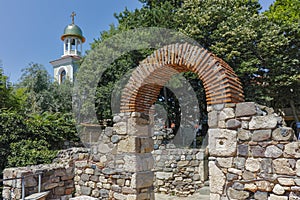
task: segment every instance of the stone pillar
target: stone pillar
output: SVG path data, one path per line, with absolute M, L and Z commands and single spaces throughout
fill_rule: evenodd
M 152 170 L 154 165 L 154 161 L 153 157 L 151 153 L 153 149 L 153 140 L 151 137 L 151 132 L 152 130 L 150 124 L 149 116 L 142 113 L 133 112 L 133 113 L 120 114 L 114 118 L 115 123 L 114 130 L 118 135 L 121 135 L 122 139 L 118 142 L 117 149 L 117 155 L 123 157 L 124 164 L 122 169 L 126 172 L 132 174 L 130 187 L 134 194 L 127 195 L 127 199 L 132 199 L 147 200 L 154 199 L 154 191 L 153 186 L 154 174 Z

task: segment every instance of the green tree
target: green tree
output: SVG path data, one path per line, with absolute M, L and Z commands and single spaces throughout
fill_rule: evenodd
M 293 24 L 294 23 L 300 23 L 300 11 L 299 13 L 300 7 L 300 1 L 298 0 L 277 0 L 270 6 L 269 10 L 268 10 L 265 12 L 264 13 L 269 19 L 281 22 L 281 23 L 285 23 L 285 22 Z
M 25 107 L 28 113 L 33 113 L 54 112 L 59 112 L 66 113 L 72 111 L 72 85 L 69 81 L 65 81 L 64 83 L 59 85 L 57 82 L 52 82 L 52 78 L 47 71 L 42 65 L 35 63 L 30 63 L 28 67 L 22 70 L 23 72 L 20 81 L 17 85 L 17 90 L 19 93 L 23 93 L 28 97 L 23 99 L 27 102 Z
M 8 81 L 8 77 L 4 75 L 3 70 L 4 69 L 0 68 L 0 110 L 3 109 L 18 109 L 20 106 L 18 99 L 18 98 L 14 93 L 13 87 L 11 83 L 9 82 Z

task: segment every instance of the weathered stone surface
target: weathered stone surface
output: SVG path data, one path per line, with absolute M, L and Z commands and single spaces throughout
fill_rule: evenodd
M 277 125 L 277 119 L 275 115 L 268 115 L 264 116 L 256 116 L 252 117 L 251 121 L 249 123 L 249 128 L 250 130 L 261 129 L 274 129 Z
M 131 187 L 134 188 L 144 188 L 151 187 L 153 185 L 154 177 L 154 172 L 148 171 L 146 172 L 138 172 L 134 174 L 133 174 L 131 182 Z
M 156 178 L 161 179 L 168 179 L 173 178 L 173 173 L 171 172 L 156 172 Z
M 270 194 L 269 200 L 288 200 L 288 197 L 286 196 L 280 196 L 272 194 Z
M 268 193 L 267 192 L 257 191 L 256 193 L 255 191 L 254 198 L 257 200 L 264 200 L 268 199 Z
M 281 156 L 283 153 L 283 151 L 276 146 L 274 145 L 270 145 L 272 146 L 268 146 L 266 149 L 265 154 L 266 157 L 274 158 L 277 158 Z
M 210 193 L 210 199 L 213 200 L 220 200 L 220 195 L 218 194 Z
M 225 120 L 223 121 L 234 118 L 235 116 L 234 109 L 232 108 L 225 108 L 220 112 L 219 116 L 219 120 Z
M 265 151 L 266 149 L 260 146 L 250 146 L 251 155 L 254 157 L 264 157 L 265 155 Z
M 45 190 L 50 190 L 54 188 L 59 186 L 59 184 L 57 183 L 49 183 L 51 184 L 46 184 L 45 186 Z
M 32 187 L 37 186 L 37 181 L 33 176 L 29 176 L 24 179 L 24 180 L 26 187 Z
M 300 158 L 300 143 L 298 140 L 297 142 L 293 142 L 286 144 L 284 149 L 284 153 L 295 158 Z
M 217 167 L 213 161 L 211 161 L 209 162 L 209 166 L 210 184 L 210 190 L 212 193 L 221 194 L 223 193 L 223 188 L 225 184 L 225 178 L 226 178 L 223 172 Z
M 237 169 L 233 168 L 229 168 L 228 171 L 228 172 L 239 175 L 242 175 L 242 170 Z
M 293 169 L 289 161 L 289 159 L 283 158 L 280 158 L 273 160 L 273 165 L 274 169 L 277 174 L 293 175 L 297 174 L 296 173 Z
M 282 127 L 275 129 L 272 133 L 272 139 L 276 141 L 288 141 L 292 140 L 294 136 L 294 132 L 292 128 L 288 127 Z
M 98 152 L 101 153 L 106 154 L 111 152 L 113 150 L 110 148 L 109 147 L 107 144 L 101 143 L 99 144 L 98 145 Z
M 115 144 L 116 143 L 118 143 L 120 139 L 118 135 L 113 135 L 111 138 L 111 142 Z
M 244 103 L 240 103 L 236 104 L 236 117 L 238 117 L 251 116 L 256 114 L 256 106 L 254 102 L 242 102 Z
M 233 160 L 232 156 L 231 158 L 217 158 L 218 165 L 225 168 L 229 168 L 232 167 Z
M 232 186 L 233 189 L 238 190 L 243 190 L 244 188 L 244 184 L 238 182 L 234 182 Z
M 231 200 L 232 199 L 236 199 L 240 200 L 247 199 L 249 196 L 249 192 L 245 191 L 239 191 L 232 188 L 229 188 L 228 190 L 228 194 Z
M 138 151 L 138 144 L 136 138 L 137 137 L 130 137 L 128 138 L 127 138 L 123 140 L 119 141 L 118 146 L 118 151 L 121 152 L 129 152 L 134 153 Z
M 251 172 L 257 172 L 260 168 L 260 163 L 259 159 L 252 158 L 248 158 L 246 161 L 245 167 L 246 169 L 247 170 Z
M 271 130 L 255 130 L 253 133 L 252 137 L 252 141 L 265 141 L 270 139 L 271 137 Z
M 285 192 L 284 188 L 280 185 L 278 184 L 276 184 L 273 189 L 274 190 L 272 190 L 275 194 L 280 195 L 284 194 Z
M 240 127 L 241 127 L 241 122 L 239 120 L 235 119 L 229 119 L 226 123 L 226 128 L 231 129 L 236 129 Z
M 237 155 L 240 156 L 247 156 L 248 154 L 248 145 L 246 145 L 240 144 L 242 145 L 238 145 L 237 151 Z
M 234 159 L 234 164 L 237 169 L 244 169 L 245 165 L 245 163 L 246 159 L 242 157 L 237 157 L 235 158 Z
M 300 186 L 300 179 L 299 178 L 295 178 L 294 180 L 297 186 Z
M 258 190 L 263 191 L 268 191 L 266 192 L 272 191 L 274 185 L 268 181 L 257 181 L 256 183 Z
M 244 185 L 244 189 L 252 192 L 256 192 L 257 190 L 257 186 L 253 183 L 247 183 Z
M 210 155 L 213 156 L 232 156 L 236 154 L 236 150 L 237 140 L 236 141 L 237 132 L 233 130 L 219 129 L 209 129 L 208 133 L 209 135 L 209 147 Z
M 296 172 L 297 176 L 300 176 L 300 160 L 297 160 L 296 165 Z
M 286 186 L 291 186 L 295 184 L 294 181 L 294 179 L 292 178 L 278 178 L 278 181 L 281 185 Z
M 122 135 L 126 135 L 127 133 L 127 123 L 125 122 L 117 122 L 119 123 L 115 123 L 114 126 L 114 130 L 117 134 Z
M 245 170 L 242 175 L 243 179 L 248 180 L 252 180 L 257 177 L 256 176 L 254 173 L 253 173 L 246 170 Z
M 213 112 L 209 112 L 208 115 L 208 126 L 211 128 L 218 128 L 218 112 L 216 111 L 211 111 Z
M 239 129 L 238 132 L 238 136 L 237 136 L 239 140 L 245 141 L 250 140 L 251 136 L 251 135 L 250 131 L 243 129 Z
M 261 162 L 261 173 L 266 174 L 273 174 L 273 172 L 272 159 L 266 158 L 267 159 L 262 159 Z

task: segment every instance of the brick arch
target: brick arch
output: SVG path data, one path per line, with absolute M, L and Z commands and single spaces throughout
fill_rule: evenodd
M 128 82 L 122 92 L 121 101 L 121 112 L 148 112 L 150 108 L 156 100 L 161 89 L 174 74 L 191 71 L 197 74 L 199 78 L 203 83 L 205 89 L 207 104 L 210 105 L 225 103 L 236 103 L 244 101 L 243 90 L 239 79 L 230 66 L 221 59 L 201 47 L 193 45 L 187 43 L 183 44 L 174 44 L 165 46 L 157 50 L 151 55 L 141 62 L 139 66 L 134 70 Z

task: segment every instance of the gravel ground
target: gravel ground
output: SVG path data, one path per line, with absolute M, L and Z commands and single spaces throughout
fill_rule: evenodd
M 155 194 L 155 199 L 158 200 L 209 200 L 209 195 L 200 195 L 199 193 L 195 193 L 194 195 L 187 197 L 179 197 L 171 196 L 163 194 Z

